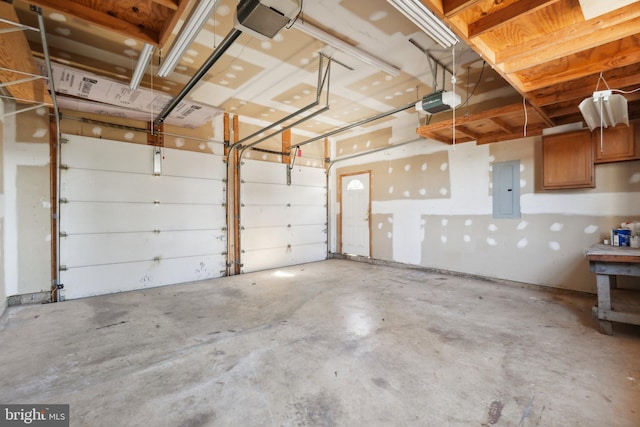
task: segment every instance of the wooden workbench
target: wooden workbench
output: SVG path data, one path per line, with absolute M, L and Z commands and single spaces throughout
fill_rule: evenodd
M 590 270 L 596 274 L 597 284 L 598 305 L 593 308 L 593 313 L 599 320 L 602 332 L 611 335 L 612 331 L 611 321 L 640 325 L 640 290 L 617 290 L 617 275 L 640 276 L 640 248 L 618 247 L 601 244 L 596 244 L 587 251 L 586 256 L 590 264 Z

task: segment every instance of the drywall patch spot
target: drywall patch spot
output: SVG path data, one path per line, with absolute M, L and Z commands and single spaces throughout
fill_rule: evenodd
M 486 241 L 488 245 L 493 246 L 497 246 L 497 242 L 494 238 L 490 237 L 487 237 Z
M 404 170 L 407 172 L 409 172 L 411 168 L 411 166 L 412 165 L 409 164 L 405 165 Z
M 443 218 L 441 222 L 442 227 L 443 226 L 447 226 L 448 224 L 448 219 L 444 218 Z
M 387 232 L 387 237 L 388 239 L 392 239 L 392 234 L 391 232 Z
M 197 50 L 193 49 L 188 49 L 186 53 L 190 56 L 194 56 L 192 57 L 198 56 L 199 52 Z
M 48 15 L 50 19 L 59 22 L 66 22 L 66 16 L 60 13 L 52 13 Z
M 358 149 L 358 145 L 356 144 L 355 143 L 352 147 L 352 150 L 355 151 Z
M 631 184 L 636 184 L 640 183 L 640 172 L 636 172 L 630 177 L 629 182 Z
M 133 139 L 135 135 L 134 136 L 134 132 L 127 132 L 124 134 L 124 138 L 129 141 Z
M 448 163 L 447 162 L 443 162 L 440 166 L 440 170 L 443 172 L 447 170 L 448 167 Z
M 394 191 L 394 187 L 392 186 L 390 186 L 388 190 L 389 194 L 392 194 Z
M 268 158 L 268 156 L 265 152 L 262 156 L 262 160 L 265 160 L 265 162 Z
M 466 233 L 463 237 L 464 242 L 469 243 L 471 240 L 470 236 L 467 234 Z
M 129 57 L 136 57 L 138 56 L 138 52 L 135 50 L 131 49 L 127 49 L 123 51 L 124 54 Z
M 391 217 L 387 217 L 387 221 L 391 224 L 393 223 L 393 218 Z
M 51 234 L 47 234 L 45 237 L 45 241 L 47 242 L 51 242 L 52 239 Z
M 489 165 L 488 167 L 488 171 L 491 172 L 493 172 L 493 165 Z
M 40 138 L 44 137 L 47 133 L 47 129 L 39 128 L 40 129 L 36 129 L 32 136 L 34 138 Z
M 441 235 L 440 239 L 443 244 L 446 244 L 447 242 L 447 236 L 443 235 Z
M 179 148 L 183 147 L 185 144 L 185 140 L 182 138 L 176 138 L 175 141 L 175 146 Z
M 518 224 L 517 229 L 521 231 L 527 228 L 528 224 L 528 222 L 526 221 L 522 221 Z
M 470 219 L 466 219 L 464 223 L 465 226 L 471 226 L 473 223 L 474 222 Z
M 383 227 L 383 223 L 381 222 L 379 223 L 378 224 L 378 228 L 380 231 Z
M 229 6 L 225 5 L 221 5 L 216 7 L 216 14 L 220 15 L 221 16 L 225 16 L 229 15 L 230 11 L 230 10 Z
M 495 157 L 494 155 L 490 155 L 488 159 L 490 163 L 495 161 Z
M 423 171 L 423 172 L 427 170 L 428 166 L 426 162 L 422 164 L 421 167 L 421 171 Z
M 550 226 L 550 230 L 554 232 L 558 232 L 562 230 L 564 226 L 563 224 L 556 222 L 555 222 Z
M 376 11 L 371 14 L 369 18 L 371 20 L 370 21 L 374 22 L 379 21 L 387 17 L 387 13 L 384 11 Z
M 262 41 L 261 43 L 261 47 L 265 50 L 270 50 L 272 47 L 272 43 L 269 41 Z
M 35 109 L 36 114 L 41 117 L 44 117 L 48 112 L 47 108 L 43 107 L 42 107 Z
M 525 166 L 522 162 L 520 165 L 520 171 L 521 173 L 525 171 Z
M 206 146 L 204 143 L 200 143 L 199 146 L 198 146 L 200 150 L 205 150 Z
M 124 40 L 124 44 L 129 47 L 134 47 L 138 44 L 137 40 L 130 38 L 128 38 Z
M 94 126 L 92 130 L 92 134 L 96 136 L 101 136 L 103 128 L 99 126 Z
M 421 196 L 425 196 L 427 194 L 427 190 L 425 188 L 421 188 L 420 190 L 419 188 L 419 193 Z
M 520 187 L 523 188 L 526 186 L 526 181 L 525 179 L 521 179 L 520 182 Z
M 389 167 L 388 170 L 388 174 L 392 174 L 393 172 L 393 167 Z
M 69 28 L 63 27 L 57 27 L 55 30 L 57 33 L 63 36 L 69 36 L 71 35 L 71 31 Z
M 498 230 L 498 228 L 495 224 L 491 224 L 488 226 L 488 230 L 492 232 L 494 232 Z
M 311 61 L 307 58 L 303 58 L 300 60 L 300 64 L 304 66 L 308 65 L 310 62 Z
M 549 248 L 554 251 L 559 251 L 560 249 L 560 244 L 556 241 L 550 241 L 549 244 Z
M 368 148 L 371 146 L 371 141 L 369 140 L 368 139 L 365 145 L 367 149 Z
M 42 207 L 46 209 L 50 209 L 51 207 L 51 202 L 48 200 L 41 200 Z
M 403 194 L 404 197 L 409 198 L 410 196 L 410 192 L 408 191 L 404 191 Z
M 448 194 L 448 190 L 444 187 L 440 189 L 439 192 L 442 196 L 446 196 Z
M 343 148 L 340 148 L 338 153 L 341 154 L 343 153 Z
M 521 239 L 517 242 L 517 247 L 518 249 L 522 249 L 528 246 L 528 239 L 525 237 Z
M 584 233 L 587 234 L 592 234 L 596 233 L 599 228 L 598 226 L 592 224 L 586 227 L 585 226 Z

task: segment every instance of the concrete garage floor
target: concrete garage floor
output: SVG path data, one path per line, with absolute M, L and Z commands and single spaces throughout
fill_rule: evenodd
M 640 426 L 640 329 L 616 324 L 614 337 L 600 334 L 590 311 L 596 297 L 545 291 L 536 288 L 342 260 L 328 261 L 195 283 L 36 306 L 11 307 L 3 317 L 0 334 L 0 403 L 69 403 L 72 426 L 514 426 Z

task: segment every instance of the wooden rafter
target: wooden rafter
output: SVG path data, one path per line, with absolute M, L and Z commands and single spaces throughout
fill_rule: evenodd
M 178 6 L 174 1 L 170 0 L 150 0 L 153 2 L 168 9 L 176 11 L 178 10 Z
M 505 25 L 517 19 L 520 19 L 560 0 L 521 0 L 496 12 L 485 16 L 478 20 L 473 22 L 468 25 L 467 36 L 471 38 L 479 36 L 500 26 Z
M 159 34 L 143 29 L 135 25 L 78 3 L 70 1 L 46 0 L 31 0 L 30 2 L 39 6 L 50 9 L 82 19 L 100 26 L 106 29 L 123 35 L 127 37 L 133 38 L 149 44 L 158 45 L 159 41 Z

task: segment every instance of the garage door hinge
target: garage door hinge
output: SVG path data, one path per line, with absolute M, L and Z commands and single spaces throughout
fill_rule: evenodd
M 57 284 L 56 287 L 57 290 L 61 290 L 64 289 L 64 284 Z
M 56 213 L 52 213 L 54 214 L 51 214 L 51 219 L 58 219 L 58 217 Z
M 63 143 L 67 143 L 70 141 L 66 138 L 60 138 L 60 142 Z
M 60 265 L 59 267 L 59 271 L 67 271 L 68 269 L 69 268 L 65 265 Z
M 60 167 L 60 169 L 64 170 L 68 170 L 70 168 L 69 165 L 65 164 L 61 164 Z
M 60 237 L 67 238 L 65 237 L 69 237 L 68 236 L 67 232 L 61 231 L 60 233 Z
M 221 255 L 226 255 L 229 253 L 227 251 L 223 251 L 222 253 L 221 251 Z
M 58 201 L 62 204 L 66 204 L 69 203 L 69 200 L 65 198 L 62 198 Z

